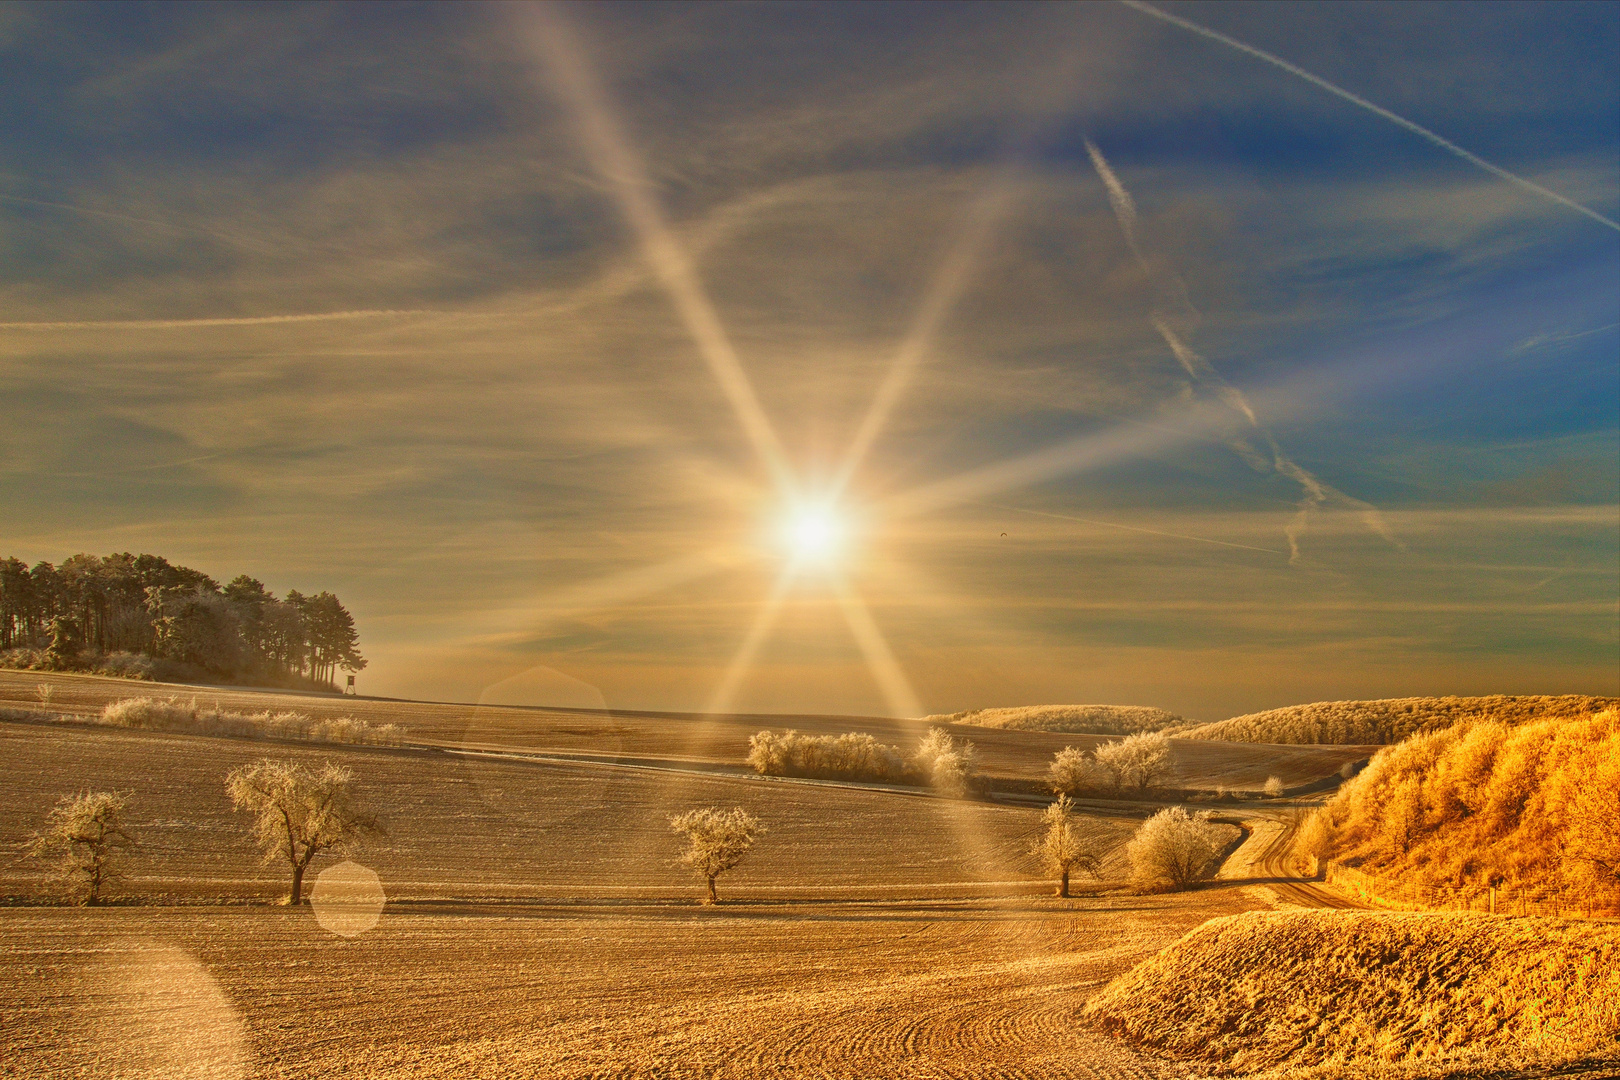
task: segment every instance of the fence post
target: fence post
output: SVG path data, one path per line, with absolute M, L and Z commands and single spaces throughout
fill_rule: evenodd
M 1490 886 L 1489 901 L 1489 913 L 1494 916 L 1497 911 L 1497 889 L 1494 884 Z

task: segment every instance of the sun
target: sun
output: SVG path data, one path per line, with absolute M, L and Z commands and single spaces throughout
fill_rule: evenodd
M 791 558 L 797 563 L 827 565 L 834 562 L 843 554 L 848 542 L 850 530 L 846 516 L 831 504 L 807 502 L 794 505 L 783 514 L 778 527 L 778 542 Z

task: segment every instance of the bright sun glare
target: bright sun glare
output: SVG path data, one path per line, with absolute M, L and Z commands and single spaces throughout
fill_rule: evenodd
M 796 560 L 803 562 L 828 563 L 839 554 L 847 538 L 847 525 L 836 511 L 827 505 L 799 505 L 788 512 L 781 526 L 781 538 L 788 551 Z

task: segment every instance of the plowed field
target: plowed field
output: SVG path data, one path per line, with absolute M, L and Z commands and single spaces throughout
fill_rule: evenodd
M 428 703 L 156 684 L 82 676 L 0 671 L 0 705 L 40 709 L 37 686 L 52 686 L 51 712 L 86 715 L 98 712 L 110 701 L 133 696 L 182 697 L 236 711 L 295 710 L 319 717 L 352 716 L 374 723 L 404 724 L 411 743 L 471 749 L 510 749 L 607 757 L 679 761 L 742 769 L 750 736 L 763 728 L 792 728 L 812 734 L 834 734 L 858 729 L 909 751 L 926 728 L 916 721 L 869 717 L 737 715 L 709 716 L 679 713 L 601 712 Z M 1345 762 L 1365 759 L 1378 747 L 1276 746 L 1217 741 L 1173 740 L 1168 787 L 1257 791 L 1274 774 L 1291 788 L 1333 775 Z M 978 746 L 983 771 L 993 780 L 1033 782 L 1043 779 L 1055 752 L 1068 745 L 1087 749 L 1111 740 L 1101 736 L 1002 730 L 960 725 L 942 725 Z
M 1075 1011 L 1100 985 L 1211 915 L 1242 908 L 1239 891 L 1172 898 L 881 904 L 693 906 L 451 906 L 392 909 L 375 929 L 354 941 L 328 935 L 304 911 L 269 908 L 14 909 L 0 914 L 0 1015 L 5 1016 L 0 1072 L 19 1077 L 715 1077 L 964 1077 L 1164 1077 L 1184 1074 L 1077 1029 Z
M 555 738 L 571 724 L 624 725 L 643 761 L 541 760 L 539 735 L 526 758 L 466 753 L 460 745 L 395 749 L 279 744 L 57 724 L 0 722 L 0 887 L 13 901 L 0 910 L 0 1077 L 820 1077 L 824 1078 L 1167 1077 L 1185 1073 L 1080 1030 L 1074 1017 L 1090 993 L 1208 918 L 1264 903 L 1236 883 L 1169 897 L 1137 897 L 1120 888 L 1123 844 L 1146 808 L 1085 817 L 1083 827 L 1106 856 L 1102 883 L 1079 882 L 1087 895 L 1060 902 L 1025 854 L 1038 826 L 1036 809 L 807 781 L 785 781 L 685 768 L 674 754 L 654 765 L 660 720 L 540 715 Z M 266 755 L 350 765 L 361 801 L 383 818 L 389 833 L 352 856 L 379 876 L 388 902 L 377 925 L 351 939 L 323 930 L 314 910 L 271 905 L 285 887 L 282 870 L 260 865 L 223 793 L 228 769 Z M 138 841 L 113 907 L 54 907 L 25 842 L 57 797 L 86 788 L 125 790 Z M 770 829 L 744 863 L 721 879 L 721 906 L 698 905 L 701 884 L 677 866 L 668 814 L 707 804 L 747 806 Z M 95 709 L 100 681 L 65 679 L 52 707 Z M 328 704 L 429 729 L 433 720 L 352 700 Z M 225 694 L 228 708 L 265 709 L 265 697 Z

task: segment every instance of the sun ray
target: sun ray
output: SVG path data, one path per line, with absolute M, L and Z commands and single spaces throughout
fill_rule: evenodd
M 759 651 L 774 628 L 788 590 L 798 569 L 796 564 L 791 562 L 785 566 L 773 585 L 754 621 L 705 710 L 707 714 L 718 714 L 730 711 L 734 697 Z
M 923 709 L 919 698 L 859 594 L 841 578 L 833 577 L 832 584 L 834 593 L 844 617 L 889 708 L 900 718 L 915 718 L 922 715 Z
M 1010 204 L 1017 185 L 1008 170 L 995 177 L 974 201 L 959 234 L 932 279 L 908 331 L 897 348 L 888 371 L 861 422 L 829 490 L 834 497 L 843 492 L 875 442 L 912 376 L 931 348 L 938 331 L 965 288 L 989 235 Z
M 897 494 L 883 503 L 884 516 L 890 519 L 908 518 L 1111 464 L 1133 456 L 1183 446 L 1218 433 L 1231 424 L 1230 414 L 1196 401 L 1170 418 L 1179 426 L 1125 422 L 1105 430 L 1056 443 L 1035 452 L 980 467 Z
M 632 148 L 606 90 L 586 58 L 584 45 L 558 4 L 525 5 L 520 23 L 542 55 L 554 89 L 574 113 L 584 147 L 593 166 L 613 191 L 647 261 L 668 296 L 754 448 L 781 493 L 788 496 L 798 487 L 782 444 L 693 265 L 663 217 L 642 160 Z
M 1162 537 L 1238 549 L 1286 556 L 1288 552 L 1273 548 L 1268 548 L 1179 533 L 1175 533 L 1095 519 L 990 503 L 982 503 L 988 507 L 1053 519 L 1067 521 Z

